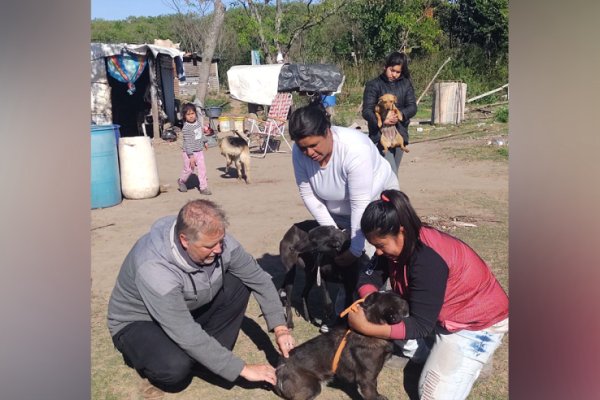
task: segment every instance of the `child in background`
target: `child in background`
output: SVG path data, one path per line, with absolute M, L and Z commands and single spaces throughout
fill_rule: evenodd
M 208 144 L 203 132 L 203 117 L 198 118 L 195 105 L 191 103 L 186 103 L 181 110 L 184 120 L 184 124 L 182 130 L 183 141 L 182 146 L 183 168 L 178 183 L 178 190 L 181 192 L 187 192 L 187 187 L 186 182 L 196 166 L 199 183 L 198 189 L 201 194 L 208 195 L 212 194 L 208 187 L 203 149 L 208 149 Z

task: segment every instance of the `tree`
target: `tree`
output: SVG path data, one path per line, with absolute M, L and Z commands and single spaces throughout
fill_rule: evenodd
M 420 53 L 431 53 L 438 50 L 443 34 L 435 14 L 439 1 L 435 0 L 405 0 L 401 2 L 391 2 L 384 0 L 361 0 L 353 3 L 350 7 L 353 19 L 361 26 L 365 41 L 366 55 L 369 60 L 380 60 L 382 56 L 394 50 L 403 51 L 408 53 L 418 48 Z
M 204 103 L 208 89 L 208 83 L 210 72 L 210 68 L 217 44 L 222 28 L 225 16 L 225 7 L 221 0 L 171 0 L 173 6 L 177 12 L 178 22 L 177 31 L 182 39 L 182 47 L 187 50 L 192 52 L 196 52 L 201 49 L 202 60 L 199 69 L 199 80 L 196 92 L 196 98 L 202 105 Z M 212 14 L 208 15 L 211 10 Z
M 508 0 L 457 0 L 451 18 L 451 31 L 463 44 L 474 44 L 482 48 L 485 52 L 488 60 L 499 57 L 503 57 L 508 52 Z
M 275 7 L 268 5 L 272 0 L 263 0 L 263 4 L 253 0 L 238 0 L 238 4 L 247 11 L 247 16 L 253 21 L 251 25 L 255 30 L 259 45 L 267 63 L 275 62 L 278 52 L 282 54 L 284 61 L 289 62 L 289 52 L 291 47 L 301 36 L 305 32 L 320 25 L 330 17 L 335 14 L 349 2 L 349 0 L 324 0 L 318 3 L 311 0 L 287 2 L 285 3 L 281 0 L 275 0 Z M 288 12 L 293 10 L 297 12 Z

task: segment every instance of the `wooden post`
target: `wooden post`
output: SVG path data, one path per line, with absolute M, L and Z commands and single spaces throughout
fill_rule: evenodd
M 152 55 L 149 52 L 148 58 L 149 76 L 150 74 L 151 111 L 153 123 L 153 134 L 154 138 L 160 137 L 159 118 L 158 103 L 158 99 L 156 85 L 156 80 L 155 63 Z

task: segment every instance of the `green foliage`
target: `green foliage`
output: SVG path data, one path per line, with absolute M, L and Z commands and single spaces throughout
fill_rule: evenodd
M 508 107 L 500 107 L 496 112 L 494 117 L 495 121 L 501 122 L 503 123 L 507 123 L 509 119 L 509 111 Z
M 508 147 L 500 147 L 496 150 L 497 152 L 499 157 L 507 160 L 509 156 L 509 152 Z
M 153 43 L 154 39 L 171 39 L 176 42 L 173 28 L 176 21 L 175 16 L 160 16 L 156 17 L 130 17 L 125 20 L 115 21 L 111 21 L 100 19 L 95 19 L 91 21 L 91 42 L 114 43 L 129 43 L 133 44 L 140 43 Z
M 382 59 L 388 53 L 395 50 L 404 50 L 408 52 L 415 50 L 420 54 L 428 54 L 439 50 L 439 46 L 444 40 L 444 33 L 441 29 L 438 20 L 434 17 L 435 13 L 429 15 L 426 11 L 433 11 L 432 7 L 437 2 L 429 0 L 406 0 L 402 2 L 390 2 L 386 0 L 359 0 L 351 3 L 348 8 L 348 13 L 352 21 L 360 26 L 363 34 L 359 39 L 363 41 L 363 56 L 368 60 L 373 61 Z
M 447 22 L 451 25 L 447 26 L 450 33 L 463 44 L 473 44 L 478 46 L 484 50 L 488 59 L 492 59 L 504 56 L 507 52 L 508 48 L 508 0 L 457 0 Z

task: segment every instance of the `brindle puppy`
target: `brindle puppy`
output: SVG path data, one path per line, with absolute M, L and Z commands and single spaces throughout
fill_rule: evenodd
M 277 384 L 274 388 L 275 393 L 288 400 L 304 400 L 313 399 L 321 392 L 321 382 L 331 379 L 335 376 L 350 383 L 356 382 L 364 399 L 369 400 L 383 400 L 387 398 L 377 392 L 377 378 L 386 360 L 391 356 L 393 345 L 391 341 L 362 335 L 351 331 L 347 337 L 347 343 L 342 352 L 336 373 L 332 372 L 332 362 L 337 349 L 346 331 L 345 327 L 337 327 L 329 333 L 322 334 L 308 341 L 291 351 L 289 359 L 281 358 L 277 370 Z M 367 320 L 373 323 L 380 324 L 384 323 L 393 324 L 397 323 L 408 316 L 408 303 L 397 294 L 390 292 L 376 292 L 367 297 L 364 302 L 360 304 L 364 309 Z

